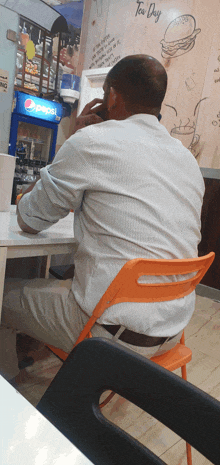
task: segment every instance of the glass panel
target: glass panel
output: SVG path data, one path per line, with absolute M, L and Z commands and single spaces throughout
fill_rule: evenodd
M 16 72 L 15 85 L 22 86 L 22 79 L 23 81 L 23 86 L 27 89 L 33 92 L 40 92 L 47 93 L 50 89 L 51 93 L 55 88 L 59 39 L 59 34 L 53 35 L 54 36 L 47 35 L 45 38 L 45 52 L 43 57 L 44 32 L 34 24 L 32 24 L 24 18 L 20 17 L 18 48 L 16 67 Z M 31 59 L 26 58 L 26 47 L 30 39 L 33 43 L 35 48 L 35 56 Z M 59 69 L 59 82 L 62 78 L 64 64 L 60 64 Z M 43 66 L 43 76 L 42 89 L 39 88 L 41 71 L 41 66 Z M 63 46 L 67 46 L 68 40 L 68 35 L 63 42 Z M 72 56 L 73 50 L 69 46 L 70 57 Z M 73 68 L 69 62 L 70 68 L 70 72 L 73 72 Z
M 33 77 L 27 74 L 25 74 L 25 78 L 24 85 L 25 88 L 36 92 L 37 91 L 39 90 L 39 78 L 37 77 L 33 78 Z
M 46 36 L 45 45 L 45 53 L 44 58 L 50 63 L 52 62 L 53 52 L 53 41 L 52 37 Z
M 24 80 L 24 88 L 32 91 L 33 92 L 39 92 L 40 75 L 41 71 L 42 61 L 42 54 L 44 37 L 42 32 L 40 28 L 24 19 L 25 18 L 20 18 L 19 33 L 19 37 L 17 57 L 16 66 L 16 74 L 15 85 L 22 86 L 22 76 Z M 27 59 L 26 48 L 29 41 L 33 42 L 35 50 L 35 57 L 28 56 L 32 59 Z M 25 56 L 26 57 L 25 66 L 24 65 Z
M 43 48 L 43 35 L 41 30 L 39 28 L 38 39 L 35 47 L 36 51 L 36 54 L 40 56 L 42 56 Z
M 15 85 L 16 85 L 20 87 L 22 86 L 22 80 L 16 78 L 15 81 Z
M 46 36 L 45 41 L 45 50 L 43 64 L 43 72 L 42 91 L 43 93 L 47 93 L 49 89 L 49 80 L 51 80 L 51 76 L 53 76 L 53 71 L 51 71 L 51 69 L 53 62 L 53 38 L 48 36 Z
M 16 78 L 22 80 L 23 68 L 25 54 L 24 53 L 22 50 L 18 50 L 17 52 L 16 63 Z
M 76 74 L 76 71 L 79 58 L 79 52 L 80 34 L 79 34 L 77 29 L 70 25 L 69 24 L 70 34 L 62 34 L 61 48 L 60 57 L 60 62 L 62 66 L 63 73 L 72 74 Z
M 44 60 L 43 69 L 43 78 L 44 78 L 48 79 L 49 75 L 49 64 L 45 61 Z
M 48 161 L 51 147 L 52 135 L 52 129 L 24 122 L 19 122 L 17 140 L 17 144 L 23 145 L 25 152 L 25 158 L 32 160 L 39 160 L 43 161 L 47 163 Z
M 28 60 L 26 57 L 26 62 L 25 71 L 26 73 L 30 73 L 31 75 L 40 77 L 41 65 L 41 58 L 35 56 L 32 60 Z
M 49 85 L 50 89 L 55 89 L 56 75 L 56 69 L 57 63 L 54 58 L 52 61 L 52 62 L 50 70 Z
M 27 27 L 28 25 L 27 21 L 24 21 L 24 20 L 20 18 L 19 34 L 19 38 L 18 47 L 21 49 L 25 51 L 26 44 L 28 43 L 29 39 L 28 28 L 30 31 L 30 27 Z
M 29 40 L 32 40 L 34 44 L 36 51 L 37 55 L 42 55 L 43 43 L 43 37 L 42 32 L 40 28 L 33 24 L 32 24 L 25 19 L 20 17 L 19 34 L 19 38 L 18 47 L 19 49 L 23 49 L 25 52 L 25 48 Z

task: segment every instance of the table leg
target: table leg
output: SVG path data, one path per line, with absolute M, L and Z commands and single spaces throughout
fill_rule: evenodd
M 2 305 L 4 288 L 5 276 L 6 265 L 7 255 L 7 247 L 0 247 L 0 321 L 1 319 Z
M 49 253 L 47 256 L 46 262 L 45 277 L 47 280 L 49 277 L 49 270 L 51 263 L 51 256 Z

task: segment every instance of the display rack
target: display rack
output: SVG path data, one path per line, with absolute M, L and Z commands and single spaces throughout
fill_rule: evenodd
M 52 93 L 56 90 L 58 78 L 59 63 L 60 55 L 60 36 L 59 41 L 58 53 L 57 58 L 53 57 L 54 64 L 53 68 L 49 60 L 45 59 L 45 45 L 46 35 L 44 35 L 42 55 L 38 54 L 35 55 L 32 60 L 28 60 L 26 50 L 23 48 L 18 48 L 17 53 L 17 71 L 15 79 L 15 85 L 14 89 L 20 91 L 30 94 L 38 96 L 42 93 L 44 94 L 48 94 Z M 52 74 L 54 75 L 52 81 Z

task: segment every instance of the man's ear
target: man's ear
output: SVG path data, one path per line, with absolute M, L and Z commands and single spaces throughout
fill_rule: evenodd
M 117 95 L 118 95 L 114 88 L 112 87 L 110 87 L 108 103 L 108 109 L 115 108 L 117 104 Z

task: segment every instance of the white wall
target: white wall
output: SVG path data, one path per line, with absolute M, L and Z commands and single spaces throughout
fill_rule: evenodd
M 162 108 L 162 123 L 172 135 L 182 141 L 183 145 L 190 149 L 201 167 L 220 168 L 220 103 L 219 99 L 220 91 L 220 0 L 157 0 L 153 2 L 146 0 L 139 2 L 135 0 L 84 0 L 84 13 L 81 34 L 79 65 L 77 71 L 78 76 L 82 70 L 110 67 L 127 55 L 134 54 L 146 54 L 154 57 L 160 61 L 166 69 L 168 74 L 168 90 Z
M 19 27 L 19 18 L 18 14 L 0 5 L 0 70 L 8 71 L 9 75 L 9 79 L 8 92 L 0 92 L 0 153 L 8 153 L 9 136 L 10 134 L 11 116 L 13 99 L 14 87 L 15 71 L 17 47 L 17 44 L 7 39 L 6 36 L 7 30 L 10 29 L 18 33 Z

